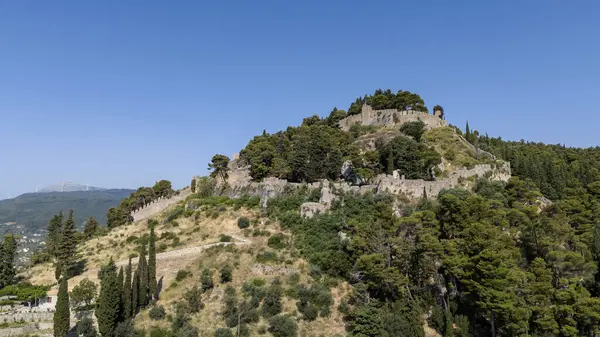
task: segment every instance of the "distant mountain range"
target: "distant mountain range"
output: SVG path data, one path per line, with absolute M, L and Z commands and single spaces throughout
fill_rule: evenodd
M 87 191 L 98 191 L 107 190 L 104 188 L 94 187 L 92 186 L 79 184 L 71 182 L 62 182 L 48 186 L 47 186 L 37 191 L 38 193 L 61 192 Z
M 21 249 L 26 248 L 32 249 L 45 239 L 45 230 L 51 217 L 61 211 L 67 215 L 69 209 L 73 209 L 75 222 L 79 229 L 90 216 L 94 216 L 100 224 L 105 224 L 107 211 L 112 207 L 116 206 L 134 190 L 126 189 L 103 189 L 88 187 L 84 185 L 70 184 L 64 184 L 54 185 L 44 189 L 45 193 L 27 193 L 11 199 L 0 200 L 0 235 L 11 233 L 19 235 L 23 238 L 21 242 Z M 53 191 L 58 187 L 60 191 Z M 85 190 L 76 190 L 81 188 Z

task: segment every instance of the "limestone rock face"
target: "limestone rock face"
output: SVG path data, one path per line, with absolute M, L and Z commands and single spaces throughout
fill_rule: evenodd
M 324 213 L 326 211 L 326 207 L 323 204 L 314 202 L 312 202 L 302 203 L 300 213 L 302 217 L 311 218 L 315 215 Z
M 360 177 L 355 170 L 353 165 L 351 161 L 350 160 L 346 160 L 343 164 L 340 171 L 345 180 L 353 184 L 361 184 L 364 182 L 363 181 Z

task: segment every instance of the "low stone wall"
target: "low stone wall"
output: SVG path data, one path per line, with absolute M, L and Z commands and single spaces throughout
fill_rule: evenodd
M 156 214 L 161 212 L 170 206 L 186 198 L 191 194 L 191 190 L 188 186 L 187 188 L 183 189 L 176 195 L 174 195 L 168 198 L 161 198 L 156 200 L 142 208 L 138 210 L 131 213 L 134 221 L 135 222 L 149 218 Z
M 0 323 L 26 322 L 37 322 L 52 321 L 53 319 L 54 312 L 9 312 L 0 314 Z

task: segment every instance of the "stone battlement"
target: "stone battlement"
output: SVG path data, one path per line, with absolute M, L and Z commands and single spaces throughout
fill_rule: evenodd
M 426 112 L 416 111 L 399 111 L 396 109 L 374 110 L 370 105 L 363 104 L 361 114 L 349 116 L 339 121 L 339 125 L 342 130 L 348 131 L 352 125 L 376 126 L 387 127 L 399 126 L 412 121 L 422 121 L 425 125 L 427 129 L 431 129 L 441 127 L 448 126 L 448 122 L 434 115 L 432 115 Z
M 153 201 L 141 208 L 131 213 L 134 222 L 149 218 L 153 215 L 161 212 L 171 205 L 176 203 L 184 199 L 191 194 L 191 189 L 187 187 L 179 191 L 179 193 L 170 197 L 162 197 L 157 199 Z

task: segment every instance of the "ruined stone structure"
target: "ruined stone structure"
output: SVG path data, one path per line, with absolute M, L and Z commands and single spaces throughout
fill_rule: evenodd
M 398 111 L 397 109 L 373 110 L 371 106 L 363 104 L 361 114 L 349 116 L 339 121 L 339 125 L 342 130 L 348 131 L 352 125 L 357 125 L 387 127 L 399 126 L 405 123 L 413 121 L 422 121 L 425 125 L 427 129 L 431 129 L 441 127 L 448 126 L 448 122 L 437 116 L 432 115 L 426 112 L 414 111 Z
M 239 154 L 234 154 L 233 158 L 228 165 L 229 169 L 229 175 L 226 182 L 218 181 L 219 192 L 231 198 L 238 198 L 245 195 L 258 196 L 262 207 L 266 207 L 269 199 L 282 195 L 289 190 L 305 186 L 310 190 L 321 189 L 321 196 L 319 202 L 308 202 L 301 205 L 300 214 L 305 217 L 310 217 L 327 211 L 337 196 L 345 192 L 362 193 L 388 193 L 404 196 L 410 200 L 419 200 L 426 193 L 428 197 L 435 198 L 441 190 L 462 186 L 469 187 L 468 180 L 477 177 L 486 177 L 492 180 L 507 181 L 511 175 L 510 163 L 496 161 L 496 164 L 480 164 L 470 168 L 459 168 L 449 173 L 447 177 L 431 181 L 406 179 L 395 171 L 393 175 L 380 174 L 374 179 L 372 185 L 363 185 L 356 181 L 352 184 L 346 181 L 331 182 L 324 180 L 308 184 L 294 183 L 274 177 L 269 177 L 260 182 L 252 181 L 250 174 L 250 167 L 244 164 L 240 159 Z M 434 115 L 417 111 L 399 111 L 395 109 L 381 110 L 374 110 L 364 103 L 361 114 L 346 117 L 338 123 L 342 130 L 347 131 L 354 125 L 359 125 L 396 128 L 405 123 L 413 121 L 422 121 L 428 129 L 448 126 L 448 122 L 442 118 L 441 110 Z M 477 155 L 485 155 L 495 160 L 495 156 L 477 149 L 457 134 L 456 136 L 468 147 L 474 149 Z M 348 180 L 352 174 L 350 164 L 344 163 L 340 173 Z
M 191 189 L 187 187 L 181 190 L 180 190 L 178 194 L 165 198 L 165 197 L 157 199 L 143 207 L 131 213 L 134 222 L 135 222 L 149 218 L 153 215 L 163 211 L 168 207 L 184 199 L 191 194 Z

